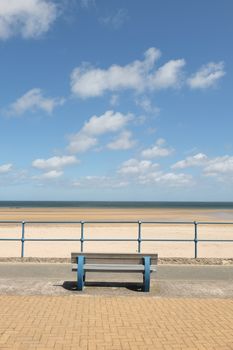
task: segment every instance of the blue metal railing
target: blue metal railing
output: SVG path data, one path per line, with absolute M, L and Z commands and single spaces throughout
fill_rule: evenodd
M 3 224 L 17 224 L 21 225 L 21 237 L 17 238 L 1 238 L 0 236 L 0 241 L 16 241 L 21 242 L 21 258 L 25 257 L 24 256 L 25 241 L 59 241 L 63 242 L 70 241 L 76 241 L 80 242 L 80 249 L 82 253 L 84 249 L 84 242 L 97 241 L 103 241 L 107 242 L 112 241 L 118 241 L 137 242 L 138 251 L 140 254 L 141 250 L 142 242 L 194 242 L 194 258 L 198 258 L 198 243 L 201 242 L 225 242 L 229 242 L 233 243 L 233 239 L 198 239 L 198 225 L 233 225 L 233 222 L 213 222 L 179 221 L 139 221 L 0 221 L 0 225 Z M 25 235 L 25 226 L 29 224 L 68 224 L 80 224 L 80 238 L 27 238 Z M 138 226 L 137 238 L 85 238 L 84 231 L 84 224 L 137 224 Z M 167 225 L 194 225 L 194 237 L 190 239 L 182 239 L 160 238 L 142 238 L 142 224 Z

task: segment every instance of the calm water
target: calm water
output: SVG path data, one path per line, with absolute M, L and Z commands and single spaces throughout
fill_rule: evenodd
M 17 208 L 80 208 L 86 208 L 90 207 L 95 208 L 150 208 L 182 208 L 205 209 L 233 209 L 233 202 L 158 202 L 160 201 L 155 202 L 135 201 L 137 202 L 129 201 L 79 201 L 0 201 L 0 207 Z

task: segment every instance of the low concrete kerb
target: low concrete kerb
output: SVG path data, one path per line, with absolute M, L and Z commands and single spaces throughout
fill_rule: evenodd
M 229 265 L 233 265 L 233 258 L 196 258 L 198 259 L 190 258 L 182 258 L 173 257 L 169 258 L 159 258 L 158 260 L 158 264 L 161 265 L 225 265 L 223 266 Z M 69 263 L 71 262 L 70 258 L 50 258 L 30 257 L 26 257 L 22 258 L 18 257 L 0 257 L 0 263 L 55 263 Z

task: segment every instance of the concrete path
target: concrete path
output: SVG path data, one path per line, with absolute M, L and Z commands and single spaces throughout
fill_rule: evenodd
M 159 265 L 157 273 L 151 275 L 152 279 L 165 280 L 205 280 L 228 281 L 233 280 L 233 266 L 213 266 L 187 265 Z M 61 263 L 46 263 L 48 264 L 40 263 L 0 263 L 0 279 L 5 278 L 12 278 L 16 279 L 23 278 L 48 278 L 70 280 L 75 279 L 75 273 L 71 271 L 71 264 Z M 93 274 L 98 278 L 102 276 L 102 272 Z M 124 279 L 124 274 L 120 276 Z
M 233 298 L 233 266 L 203 266 L 159 265 L 157 273 L 151 275 L 151 291 L 148 296 L 163 297 L 192 297 L 201 298 L 205 297 L 218 298 Z M 66 264 L 4 263 L 0 263 L 0 294 L 11 295 L 81 295 L 76 289 L 76 274 L 71 271 L 71 264 Z M 114 274 L 100 273 L 90 274 L 87 275 L 87 286 L 81 294 L 86 295 L 136 295 L 141 292 L 141 288 L 142 276 L 133 274 Z

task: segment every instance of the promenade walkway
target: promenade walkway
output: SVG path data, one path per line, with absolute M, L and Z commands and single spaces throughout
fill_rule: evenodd
M 70 274 L 70 264 L 41 264 L 23 264 L 1 263 L 0 268 L 0 350 L 43 350 L 55 349 L 66 350 L 142 350 L 146 349 L 157 350 L 233 350 L 233 266 L 196 266 L 159 266 L 159 273 L 151 278 L 151 293 L 142 293 L 133 285 L 124 282 L 118 285 L 113 283 L 108 286 L 103 285 L 87 287 L 83 293 L 77 292 L 75 288 L 75 274 Z
M 52 349 L 75 350 L 79 349 L 92 350 L 96 349 L 115 350 L 130 349 L 134 350 L 143 349 L 165 349 L 169 350 L 182 349 L 212 350 L 210 349 L 222 350 L 233 349 L 233 300 L 209 299 L 174 299 L 147 297 L 141 295 L 137 297 L 125 296 L 118 297 L 94 296 L 82 296 L 0 296 L 0 349 L 18 349 L 23 350 Z

